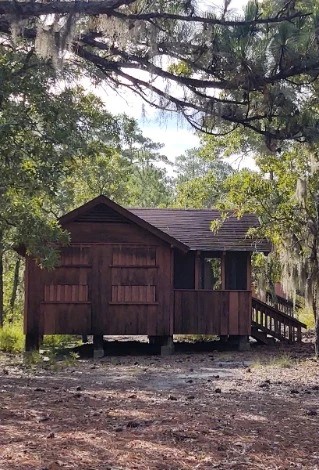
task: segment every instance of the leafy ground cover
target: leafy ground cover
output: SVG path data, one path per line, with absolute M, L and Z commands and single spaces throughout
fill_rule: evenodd
M 0 364 L 0 469 L 38 470 L 77 469 L 81 470 L 134 469 L 288 469 L 292 468 L 319 469 L 318 433 L 319 429 L 319 363 L 312 359 L 312 346 L 309 342 L 298 346 L 255 347 L 250 352 L 193 352 L 190 346 L 189 351 L 166 357 L 143 355 L 108 356 L 98 362 L 91 359 L 76 359 L 48 365 L 27 366 L 15 356 L 2 355 Z

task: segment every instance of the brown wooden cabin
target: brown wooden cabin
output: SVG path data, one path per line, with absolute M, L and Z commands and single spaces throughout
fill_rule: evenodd
M 231 216 L 223 225 L 216 236 L 210 229 L 211 221 L 219 217 L 219 212 L 215 210 L 146 209 L 125 209 L 102 195 L 61 217 L 60 223 L 71 235 L 71 245 L 61 249 L 60 264 L 52 271 L 41 270 L 33 259 L 27 257 L 26 264 L 25 332 L 27 349 L 38 348 L 40 336 L 48 334 L 71 334 L 94 335 L 97 345 L 104 335 L 148 335 L 153 341 L 160 340 L 164 346 L 173 334 L 199 334 L 247 337 L 251 332 L 251 281 L 250 260 L 253 251 L 269 252 L 270 248 L 266 241 L 253 241 L 245 235 L 249 228 L 259 223 L 255 215 L 246 215 L 240 220 Z M 212 272 L 212 259 L 216 270 Z

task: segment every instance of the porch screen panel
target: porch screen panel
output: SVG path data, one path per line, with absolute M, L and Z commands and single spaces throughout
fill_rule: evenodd
M 226 289 L 235 290 L 247 290 L 247 267 L 248 257 L 247 253 L 239 252 L 226 253 L 225 268 L 225 275 Z

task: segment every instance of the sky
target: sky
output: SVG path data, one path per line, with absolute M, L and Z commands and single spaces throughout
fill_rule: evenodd
M 113 113 L 124 113 L 138 120 L 140 128 L 145 136 L 150 138 L 155 142 L 163 143 L 163 148 L 162 152 L 172 161 L 187 150 L 199 146 L 199 137 L 187 122 L 174 113 L 160 113 L 154 108 L 144 104 L 140 97 L 129 91 L 118 93 L 106 86 L 100 86 L 91 90 L 100 96 L 109 111 Z M 209 0 L 198 0 L 198 5 L 200 9 L 205 10 L 212 8 L 220 8 L 224 0 L 217 0 L 213 2 Z M 253 167 L 252 159 L 243 161 L 238 159 L 238 156 L 234 156 L 231 161 L 235 167 L 241 167 L 246 166 Z M 248 0 L 232 0 L 230 4 L 230 8 L 241 10 Z

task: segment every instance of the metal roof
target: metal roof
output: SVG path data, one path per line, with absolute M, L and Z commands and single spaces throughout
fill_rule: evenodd
M 227 218 L 217 233 L 213 233 L 210 228 L 211 222 L 220 218 L 220 213 L 218 210 L 200 209 L 169 209 L 145 208 L 137 209 L 128 209 L 134 214 L 145 221 L 186 245 L 192 250 L 211 251 L 251 251 L 268 252 L 272 249 L 270 243 L 264 239 L 259 240 L 253 239 L 247 236 L 247 232 L 250 228 L 259 226 L 259 222 L 257 216 L 253 214 L 247 214 L 239 219 L 233 215 Z

